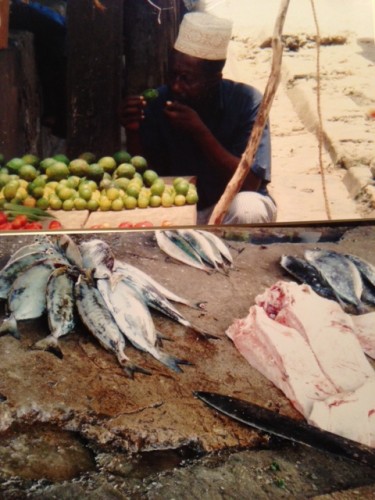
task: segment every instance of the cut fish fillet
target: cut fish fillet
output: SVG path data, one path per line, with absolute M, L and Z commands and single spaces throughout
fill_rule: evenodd
M 329 397 L 323 401 L 318 401 L 314 403 L 311 414 L 308 420 L 310 424 L 342 436 L 364 444 L 368 446 L 375 447 L 375 380 L 369 380 L 355 391 L 340 394 Z
M 256 297 L 255 302 L 260 306 L 277 322 L 297 330 L 310 346 L 322 371 L 336 388 L 338 392 L 355 390 L 370 378 L 375 378 L 375 373 L 365 355 L 357 337 L 354 333 L 354 326 L 351 316 L 345 313 L 337 302 L 323 298 L 314 292 L 309 285 L 299 285 L 293 282 L 278 281 L 263 294 Z
M 375 359 L 375 312 L 371 312 L 356 316 L 352 316 L 352 320 L 354 324 L 354 331 L 359 341 L 364 352 L 371 358 Z
M 305 339 L 295 330 L 270 319 L 262 308 L 256 305 L 251 307 L 246 318 L 236 320 L 226 331 L 227 336 L 233 341 L 237 348 L 249 363 L 282 390 L 295 407 L 306 417 L 310 414 L 313 404 L 317 400 L 323 399 L 337 392 L 333 385 L 322 372 L 313 353 Z

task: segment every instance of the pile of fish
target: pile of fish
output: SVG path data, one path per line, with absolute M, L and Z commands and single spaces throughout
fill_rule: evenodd
M 156 240 L 159 248 L 172 258 L 185 264 L 207 272 L 212 272 L 213 270 L 226 272 L 228 268 L 233 267 L 233 259 L 229 250 L 223 241 L 219 237 L 212 233 L 204 230 L 180 229 L 175 230 L 161 230 L 155 231 Z
M 308 285 L 293 282 L 279 281 L 257 296 L 246 317 L 235 320 L 226 332 L 239 351 L 251 365 L 276 385 L 311 424 L 323 429 L 375 448 L 375 372 L 366 355 L 375 358 L 375 312 L 359 315 L 351 315 L 345 312 L 337 302 L 320 296 Z
M 34 348 L 48 350 L 62 356 L 59 339 L 71 332 L 75 328 L 77 320 L 76 310 L 79 319 L 104 348 L 114 353 L 128 376 L 133 377 L 134 372 L 150 374 L 150 372 L 132 363 L 125 352 L 128 340 L 137 348 L 150 354 L 159 361 L 176 372 L 182 372 L 180 365 L 189 363 L 164 352 L 161 348 L 162 335 L 156 330 L 149 308 L 155 309 L 205 338 L 215 338 L 193 325 L 177 310 L 171 301 L 178 302 L 194 308 L 201 307 L 173 293 L 136 267 L 116 259 L 109 245 L 100 239 L 85 241 L 78 245 L 67 235 L 37 237 L 35 243 L 20 248 L 0 271 L 0 299 L 6 299 L 8 314 L 0 327 L 0 336 L 9 333 L 19 339 L 17 322 L 37 318 L 47 313 L 50 335 L 35 344 Z
M 338 301 L 345 310 L 349 307 L 354 308 L 357 313 L 362 313 L 368 310 L 368 305 L 375 306 L 375 267 L 364 260 L 356 256 L 348 254 L 344 254 L 330 250 L 328 251 L 316 249 L 317 250 L 306 250 L 303 258 L 284 255 L 281 259 L 280 265 L 301 283 L 305 283 L 311 286 L 316 293 L 326 298 Z

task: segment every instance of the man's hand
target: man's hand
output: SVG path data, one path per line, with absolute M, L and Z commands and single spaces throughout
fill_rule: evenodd
M 120 108 L 119 115 L 120 122 L 125 128 L 129 132 L 134 132 L 139 130 L 141 121 L 144 117 L 144 109 L 146 105 L 145 99 L 141 96 L 130 96 L 124 100 Z
M 175 101 L 173 102 L 167 100 L 165 111 L 164 111 L 168 119 L 172 126 L 186 132 L 192 136 L 196 136 L 201 131 L 206 128 L 204 124 L 199 116 L 197 112 L 188 106 Z

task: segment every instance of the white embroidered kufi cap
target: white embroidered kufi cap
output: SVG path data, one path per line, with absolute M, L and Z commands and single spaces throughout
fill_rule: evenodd
M 175 49 L 185 54 L 204 59 L 211 60 L 224 60 L 227 56 L 227 50 L 232 31 L 232 23 L 229 19 L 222 18 L 203 12 L 192 12 L 185 15 L 182 20 L 177 39 L 174 46 Z

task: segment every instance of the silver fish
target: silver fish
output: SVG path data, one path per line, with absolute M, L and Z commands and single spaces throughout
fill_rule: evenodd
M 39 252 L 44 252 L 48 250 L 52 250 L 53 246 L 51 242 L 46 239 L 44 240 L 37 241 L 31 245 L 27 245 L 20 248 L 16 251 L 15 251 L 9 260 L 8 263 L 10 263 L 26 255 Z
M 140 372 L 146 374 L 150 373 L 131 362 L 125 353 L 126 343 L 125 338 L 116 323 L 103 298 L 99 291 L 90 280 L 89 276 L 81 274 L 78 279 L 75 285 L 75 295 L 78 312 L 81 320 L 90 333 L 94 336 L 105 349 L 114 353 L 125 372 L 128 377 L 133 378 L 135 372 Z
M 363 287 L 360 274 L 356 266 L 342 254 L 333 251 L 315 250 L 305 250 L 305 259 L 314 266 L 322 275 L 332 288 L 337 296 L 341 298 L 345 303 L 354 305 L 358 311 L 363 311 L 363 305 L 361 302 L 361 298 Z
M 207 272 L 212 270 L 205 265 L 200 257 L 185 240 L 172 231 L 164 230 L 157 230 L 155 233 L 156 238 L 159 248 L 172 258 L 185 264 Z
M 156 359 L 174 371 L 181 372 L 180 364 L 185 362 L 161 351 L 158 347 L 158 340 L 157 333 L 150 312 L 139 294 L 122 280 L 118 281 L 114 290 L 108 280 L 104 279 L 100 279 L 97 283 L 98 290 L 100 291 L 108 308 L 111 312 L 119 328 L 135 347 L 150 354 Z
M 8 295 L 10 289 L 13 283 L 22 272 L 23 272 L 38 261 L 46 259 L 46 251 L 42 252 L 37 252 L 21 256 L 21 257 L 17 259 L 6 264 L 6 266 L 1 269 L 0 274 L 0 298 L 6 299 Z
M 305 260 L 301 258 L 291 256 L 283 255 L 280 262 L 281 266 L 300 282 L 308 284 L 315 292 L 322 296 L 331 300 L 336 300 L 337 298 L 333 290 L 317 269 Z
M 201 230 L 197 230 L 197 231 L 209 240 L 216 249 L 217 249 L 227 262 L 227 263 L 231 268 L 233 265 L 233 258 L 229 250 L 221 238 L 220 238 L 213 233 L 209 231 Z
M 83 265 L 83 260 L 79 248 L 70 236 L 66 234 L 56 235 L 51 236 L 52 241 L 53 241 L 56 248 L 67 261 L 72 265 L 82 269 Z
M 204 235 L 195 230 L 191 229 L 178 229 L 177 233 L 185 239 L 200 256 L 204 262 L 208 263 L 209 265 L 218 270 L 224 265 L 223 260 L 220 252 L 215 252 L 213 246 Z
M 86 269 L 94 269 L 94 277 L 98 279 L 109 277 L 113 269 L 115 257 L 109 245 L 105 242 L 99 239 L 92 239 L 92 240 L 81 242 L 79 246 L 83 261 L 83 267 Z
M 64 266 L 54 270 L 49 276 L 46 288 L 46 301 L 48 321 L 50 331 L 50 335 L 34 344 L 33 349 L 50 350 L 59 357 L 62 357 L 62 353 L 58 345 L 58 339 L 63 336 L 71 332 L 75 326 L 74 303 L 74 279 L 68 267 Z

